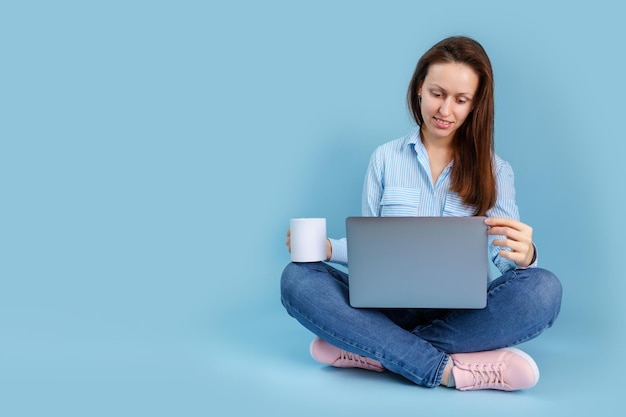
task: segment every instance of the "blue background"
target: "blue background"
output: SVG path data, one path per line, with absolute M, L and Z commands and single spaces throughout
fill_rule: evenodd
M 620 356 L 625 338 L 623 243 L 626 230 L 622 204 L 624 137 L 624 5 L 618 1 L 454 1 L 335 1 L 300 2 L 270 0 L 262 2 L 112 1 L 3 2 L 0 8 L 0 211 L 0 416 L 208 415 L 417 415 L 424 411 L 480 415 L 496 410 L 506 415 L 546 415 L 616 408 L 625 369 Z M 537 359 L 543 377 L 535 389 L 518 393 L 484 392 L 469 393 L 416 387 L 392 375 L 326 368 L 309 359 L 307 348 L 312 336 L 285 313 L 279 301 L 279 276 L 289 259 L 283 239 L 290 217 L 327 217 L 329 236 L 343 237 L 345 216 L 359 214 L 362 179 L 369 155 L 377 145 L 405 134 L 413 128 L 405 103 L 406 88 L 418 57 L 442 37 L 461 34 L 477 38 L 491 55 L 496 81 L 496 149 L 514 167 L 521 217 L 534 227 L 541 265 L 560 275 L 565 291 L 561 317 L 553 329 L 522 347 Z

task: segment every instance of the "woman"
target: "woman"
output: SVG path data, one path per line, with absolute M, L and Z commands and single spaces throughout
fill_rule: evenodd
M 560 282 L 552 273 L 536 267 L 537 253 L 533 243 L 531 227 L 519 221 L 511 166 L 494 153 L 493 139 L 494 121 L 494 94 L 492 69 L 489 58 L 480 44 L 468 37 L 450 37 L 436 44 L 419 60 L 408 90 L 408 105 L 419 128 L 412 134 L 380 146 L 372 155 L 366 175 L 363 193 L 363 216 L 461 216 L 484 215 L 489 229 L 491 258 L 503 275 L 489 283 L 487 308 L 475 310 L 400 309 L 354 309 L 348 303 L 348 275 L 324 262 L 288 264 L 282 275 L 281 288 L 282 302 L 289 314 L 318 336 L 311 345 L 311 354 L 319 362 L 338 367 L 357 367 L 377 371 L 390 370 L 424 387 L 446 386 L 464 390 L 484 389 L 517 390 L 533 387 L 539 379 L 539 370 L 531 357 L 513 346 L 533 338 L 552 325 L 559 312 L 562 292 Z M 346 240 L 327 239 L 327 261 L 347 265 Z M 290 251 L 290 234 L 288 230 L 286 243 Z

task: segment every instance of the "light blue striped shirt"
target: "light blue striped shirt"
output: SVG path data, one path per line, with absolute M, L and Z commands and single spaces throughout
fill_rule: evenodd
M 450 190 L 450 175 L 452 163 L 448 165 L 433 184 L 427 151 L 420 139 L 419 130 L 415 130 L 413 133 L 380 146 L 372 154 L 365 178 L 362 199 L 362 216 L 473 216 L 474 208 L 464 204 L 458 194 Z M 498 193 L 495 205 L 485 214 L 489 217 L 501 217 L 519 220 L 519 213 L 515 199 L 514 174 L 510 164 L 494 154 L 496 180 Z M 495 266 L 503 273 L 516 267 L 513 261 L 501 257 L 498 252 L 503 248 L 494 246 L 492 242 L 495 237 L 489 236 L 489 254 Z M 331 262 L 347 265 L 347 243 L 344 239 L 330 239 L 332 246 Z M 536 265 L 536 258 L 531 267 Z

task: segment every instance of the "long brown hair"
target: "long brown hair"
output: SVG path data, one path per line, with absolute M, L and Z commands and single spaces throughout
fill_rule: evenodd
M 418 62 L 409 86 L 407 97 L 408 105 L 414 119 L 421 128 L 424 121 L 421 112 L 421 104 L 418 96 L 418 92 L 424 81 L 430 65 L 434 63 L 462 63 L 473 69 L 479 78 L 479 84 L 473 100 L 473 109 L 463 124 L 456 132 L 452 143 L 453 153 L 453 164 L 451 174 L 451 189 L 459 194 L 465 204 L 476 208 L 475 215 L 483 215 L 495 204 L 497 191 L 492 159 L 494 147 L 494 96 L 493 73 L 490 61 L 483 47 L 473 39 L 462 36 L 453 36 L 445 39 L 437 43 L 422 56 Z

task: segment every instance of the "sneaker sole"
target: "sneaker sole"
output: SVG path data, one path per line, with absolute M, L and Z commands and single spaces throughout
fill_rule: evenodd
M 326 365 L 330 365 L 327 363 L 322 361 L 317 357 L 314 355 L 313 351 L 313 347 L 316 342 L 318 342 L 318 340 L 322 341 L 324 340 L 318 337 L 317 337 L 310 343 L 309 348 L 309 352 L 312 358 L 316 361 L 320 363 Z
M 310 343 L 309 348 L 309 350 L 311 357 L 317 361 L 317 359 L 313 354 L 313 346 L 316 342 L 318 338 L 316 338 Z
M 533 370 L 535 378 L 535 384 L 532 386 L 536 385 L 540 378 L 540 372 L 538 367 L 536 363 L 532 357 L 526 353 L 519 349 L 511 347 L 507 348 L 503 348 L 503 350 L 511 352 L 520 356 L 524 358 L 531 366 Z

